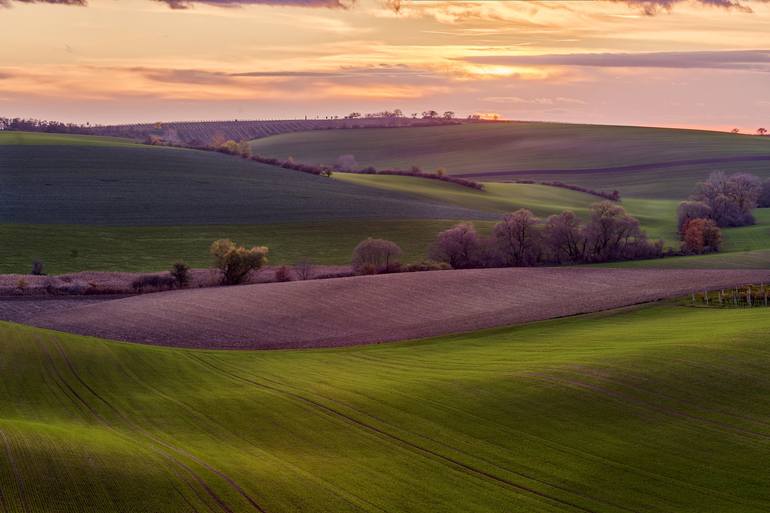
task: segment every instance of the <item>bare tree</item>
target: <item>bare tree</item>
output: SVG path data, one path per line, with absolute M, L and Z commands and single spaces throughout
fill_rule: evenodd
M 299 280 L 308 280 L 312 276 L 313 270 L 313 266 L 312 262 L 308 259 L 302 259 L 295 263 L 294 268 L 294 272 Z
M 393 242 L 383 239 L 374 239 L 370 237 L 358 244 L 354 250 L 352 258 L 352 266 L 354 271 L 361 273 L 372 273 L 390 270 L 394 266 L 399 264 L 398 260 L 402 253 L 400 247 Z
M 767 134 L 768 130 L 764 128 L 761 127 L 757 129 L 757 134 L 761 136 L 763 136 Z
M 448 263 L 455 269 L 471 268 L 477 265 L 481 246 L 480 239 L 473 225 L 469 223 L 462 223 L 439 233 L 436 241 L 429 251 L 429 257 L 434 260 Z
M 539 219 L 530 211 L 526 209 L 520 209 L 504 217 L 502 221 L 494 227 L 493 234 L 496 244 L 504 263 L 511 266 L 529 266 L 534 265 L 540 260 L 542 253 L 542 238 L 537 226 Z
M 706 181 L 698 183 L 692 199 L 707 204 L 712 210 L 710 217 L 721 227 L 742 226 L 754 223 L 752 211 L 756 206 L 762 189 L 761 181 L 755 176 L 749 174 L 741 173 L 728 176 L 721 172 L 711 173 Z
M 623 207 L 608 200 L 592 205 L 590 219 L 585 229 L 589 259 L 596 261 L 606 261 L 627 258 L 627 250 L 636 239 L 646 241 L 646 237 L 641 230 L 639 221 L 628 214 Z
M 543 234 L 545 244 L 552 258 L 558 263 L 569 262 L 573 263 L 583 261 L 585 254 L 586 240 L 582 228 L 580 220 L 572 211 L 565 211 L 560 214 L 550 216 L 546 221 Z

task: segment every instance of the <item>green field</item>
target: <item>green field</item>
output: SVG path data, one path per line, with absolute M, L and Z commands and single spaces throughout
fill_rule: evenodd
M 118 271 L 157 271 L 169 269 L 172 263 L 181 260 L 194 267 L 210 267 L 212 263 L 208 250 L 212 242 L 220 238 L 229 238 L 245 245 L 266 245 L 270 248 L 269 264 L 292 264 L 305 257 L 317 264 L 349 264 L 355 244 L 368 237 L 380 237 L 396 242 L 403 250 L 403 262 L 414 262 L 424 260 L 429 246 L 435 239 L 438 232 L 456 224 L 457 220 L 342 220 L 336 221 L 278 224 L 244 225 L 119 227 L 63 225 L 22 225 L 0 224 L 0 273 L 29 273 L 33 260 L 43 261 L 47 274 L 58 274 L 87 270 Z M 487 229 L 492 221 L 476 221 L 478 228 Z
M 0 216 L 0 272 L 28 273 L 33 260 L 42 260 L 50 274 L 86 270 L 157 271 L 180 259 L 198 267 L 209 265 L 207 249 L 211 241 L 225 236 L 246 244 L 268 244 L 274 264 L 288 264 L 306 256 L 321 264 L 346 264 L 357 241 L 372 235 L 395 240 L 405 251 L 404 261 L 422 260 L 437 232 L 460 220 L 475 220 L 482 231 L 503 214 L 519 208 L 529 208 L 542 217 L 569 209 L 585 217 L 588 207 L 601 198 L 578 192 L 546 186 L 490 182 L 482 192 L 439 181 L 395 176 L 336 174 L 332 180 L 213 153 L 139 145 L 121 139 L 66 135 L 0 132 L 1 189 Z M 418 140 L 413 134 L 425 135 L 427 156 L 432 154 L 431 134 L 436 130 L 441 139 L 456 130 L 472 142 L 465 148 L 469 155 L 491 142 L 524 136 L 531 127 L 533 137 L 545 138 L 549 128 L 558 136 L 599 134 L 628 151 L 641 141 L 679 140 L 674 152 L 698 143 L 706 156 L 736 141 L 741 152 L 757 152 L 765 147 L 767 140 L 706 132 L 643 129 L 595 127 L 551 124 L 495 124 L 406 129 L 411 137 L 400 136 L 402 129 L 319 131 L 290 137 L 321 137 L 330 142 L 338 131 L 357 141 L 368 134 L 382 133 L 399 145 Z M 638 219 L 651 237 L 664 239 L 672 248 L 678 246 L 675 230 L 675 211 L 678 200 L 671 197 L 669 181 L 652 181 L 649 172 L 626 173 L 632 190 L 656 191 L 657 198 L 624 197 L 623 206 Z M 725 251 L 754 251 L 770 248 L 770 215 L 758 210 L 759 225 L 725 231 Z M 734 263 L 729 256 L 704 257 L 704 265 L 742 265 L 764 259 L 738 254 Z M 672 261 L 643 262 L 635 265 L 698 266 L 698 257 Z M 608 158 L 591 152 L 591 158 Z
M 279 158 L 291 156 L 303 162 L 331 164 L 342 154 L 353 154 L 361 166 L 405 169 L 418 164 L 425 172 L 443 168 L 451 174 L 498 171 L 589 169 L 693 159 L 762 155 L 770 156 L 770 137 L 743 136 L 717 132 L 635 127 L 522 122 L 434 127 L 301 132 L 270 137 L 252 141 L 253 152 Z M 569 172 L 519 176 L 545 180 L 560 180 L 602 190 L 618 189 L 626 196 L 678 199 L 686 197 L 696 182 L 715 170 L 746 171 L 770 178 L 770 161 L 696 165 L 630 172 L 573 173 Z
M 709 309 L 667 305 L 585 316 L 421 341 L 330 350 L 251 352 L 190 351 L 110 342 L 0 323 L 0 485 L 4 511 L 186 512 L 191 511 L 417 512 L 434 511 L 491 512 L 589 511 L 594 512 L 762 512 L 770 509 L 767 460 L 770 455 L 770 317 L 765 309 Z

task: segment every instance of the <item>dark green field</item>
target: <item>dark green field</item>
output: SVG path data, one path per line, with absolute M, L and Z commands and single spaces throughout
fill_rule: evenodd
M 0 329 L 0 487 L 5 511 L 44 512 L 78 511 L 123 512 L 262 511 L 526 512 L 762 512 L 770 509 L 767 460 L 770 455 L 770 319 L 765 308 L 724 310 L 660 305 L 415 342 L 312 351 L 225 352 L 167 349 L 71 336 L 2 322 Z
M 361 166 L 406 169 L 416 164 L 428 172 L 442 167 L 452 174 L 537 170 L 564 170 L 563 172 L 527 174 L 483 178 L 491 181 L 516 178 L 532 178 L 540 180 L 560 180 L 602 190 L 618 189 L 626 196 L 679 199 L 689 194 L 694 183 L 714 170 L 747 171 L 770 178 L 770 161 L 702 164 L 628 172 L 620 171 L 577 173 L 572 170 L 601 168 L 697 159 L 762 156 L 770 157 L 770 137 L 756 137 L 704 131 L 614 126 L 519 122 L 490 124 L 473 124 L 439 127 L 303 132 L 264 138 L 252 142 L 253 152 L 279 158 L 291 156 L 303 162 L 333 164 L 340 154 L 353 154 Z
M 0 223 L 117 225 L 121 226 L 272 223 L 359 218 L 422 218 L 445 219 L 473 217 L 474 213 L 397 193 L 384 192 L 209 152 L 121 143 L 114 144 L 93 144 L 94 137 L 86 137 L 83 144 L 73 144 L 71 135 L 67 143 L 57 144 L 58 137 L 36 134 L 30 136 L 11 133 L 0 133 L 0 139 L 10 143 L 0 145 L 3 201 L 0 205 Z

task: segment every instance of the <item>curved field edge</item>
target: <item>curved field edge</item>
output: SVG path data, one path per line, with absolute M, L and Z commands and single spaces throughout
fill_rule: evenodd
M 200 289 L 187 289 L 118 299 L 29 317 L 25 322 L 42 327 L 118 340 L 187 347 L 231 349 L 323 347 L 375 343 L 448 334 L 598 311 L 656 300 L 707 288 L 728 287 L 770 281 L 770 270 L 653 270 L 566 268 L 510 268 L 474 270 L 422 272 Z
M 426 511 L 509 512 L 540 511 L 760 512 L 769 509 L 767 457 L 770 450 L 770 317 L 764 309 L 717 310 L 666 305 L 603 313 L 420 341 L 328 350 L 257 352 L 196 351 L 109 342 L 0 322 L 0 434 L 0 476 L 4 508 L 32 513 L 54 511 L 254 511 L 419 512 Z
M 450 174 L 509 170 L 598 168 L 674 161 L 678 160 L 760 155 L 765 156 L 770 152 L 770 143 L 762 137 L 738 135 L 712 131 L 646 127 L 536 122 L 504 122 L 492 124 L 474 124 L 422 128 L 418 133 L 408 128 L 380 129 L 346 132 L 300 132 L 278 135 L 252 141 L 251 145 L 254 152 L 277 158 L 292 156 L 296 159 L 321 164 L 332 164 L 340 154 L 353 154 L 362 166 L 407 168 L 412 165 L 419 165 L 428 171 L 444 166 Z

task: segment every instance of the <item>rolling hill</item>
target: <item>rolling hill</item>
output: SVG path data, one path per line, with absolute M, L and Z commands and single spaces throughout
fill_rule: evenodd
M 141 145 L 124 139 L 55 134 L 0 132 L 0 272 L 29 272 L 32 260 L 43 260 L 48 272 L 62 273 L 86 269 L 146 271 L 164 269 L 179 258 L 199 266 L 209 265 L 208 246 L 214 240 L 227 236 L 245 244 L 269 244 L 274 263 L 291 263 L 302 257 L 311 257 L 318 263 L 346 263 L 355 244 L 369 236 L 387 236 L 402 245 L 410 259 L 420 260 L 436 232 L 450 225 L 452 220 L 493 218 L 493 215 L 398 191 L 386 191 L 269 166 L 216 153 Z
M 326 350 L 243 352 L 187 350 L 116 343 L 0 322 L 0 452 L 0 485 L 4 510 L 32 513 L 71 511 L 129 512 L 383 512 L 417 513 L 426 511 L 513 512 L 763 512 L 770 508 L 766 460 L 770 455 L 770 386 L 767 341 L 770 319 L 765 308 L 725 310 L 674 306 L 659 306 L 591 315 L 421 341 Z
M 677 199 L 686 198 L 695 183 L 713 170 L 746 171 L 770 178 L 770 137 L 756 137 L 705 131 L 634 127 L 524 122 L 510 122 L 421 128 L 417 129 L 401 128 L 385 130 L 304 132 L 275 136 L 253 141 L 252 148 L 255 153 L 280 158 L 291 156 L 302 162 L 332 164 L 342 154 L 353 154 L 361 166 L 408 169 L 415 164 L 427 172 L 443 167 L 449 174 L 494 181 L 517 179 L 560 180 L 600 190 L 618 189 L 626 196 Z
M 473 212 L 419 199 L 399 193 L 387 193 L 353 184 L 348 184 L 209 152 L 150 146 L 85 137 L 80 145 L 78 136 L 47 136 L 39 134 L 0 133 L 0 140 L 8 138 L 10 143 L 0 144 L 0 160 L 3 166 L 1 188 L 0 223 L 33 224 L 81 224 L 122 226 L 220 224 L 246 224 L 357 218 L 392 218 L 396 212 L 399 218 L 418 218 L 443 219 L 477 217 Z

